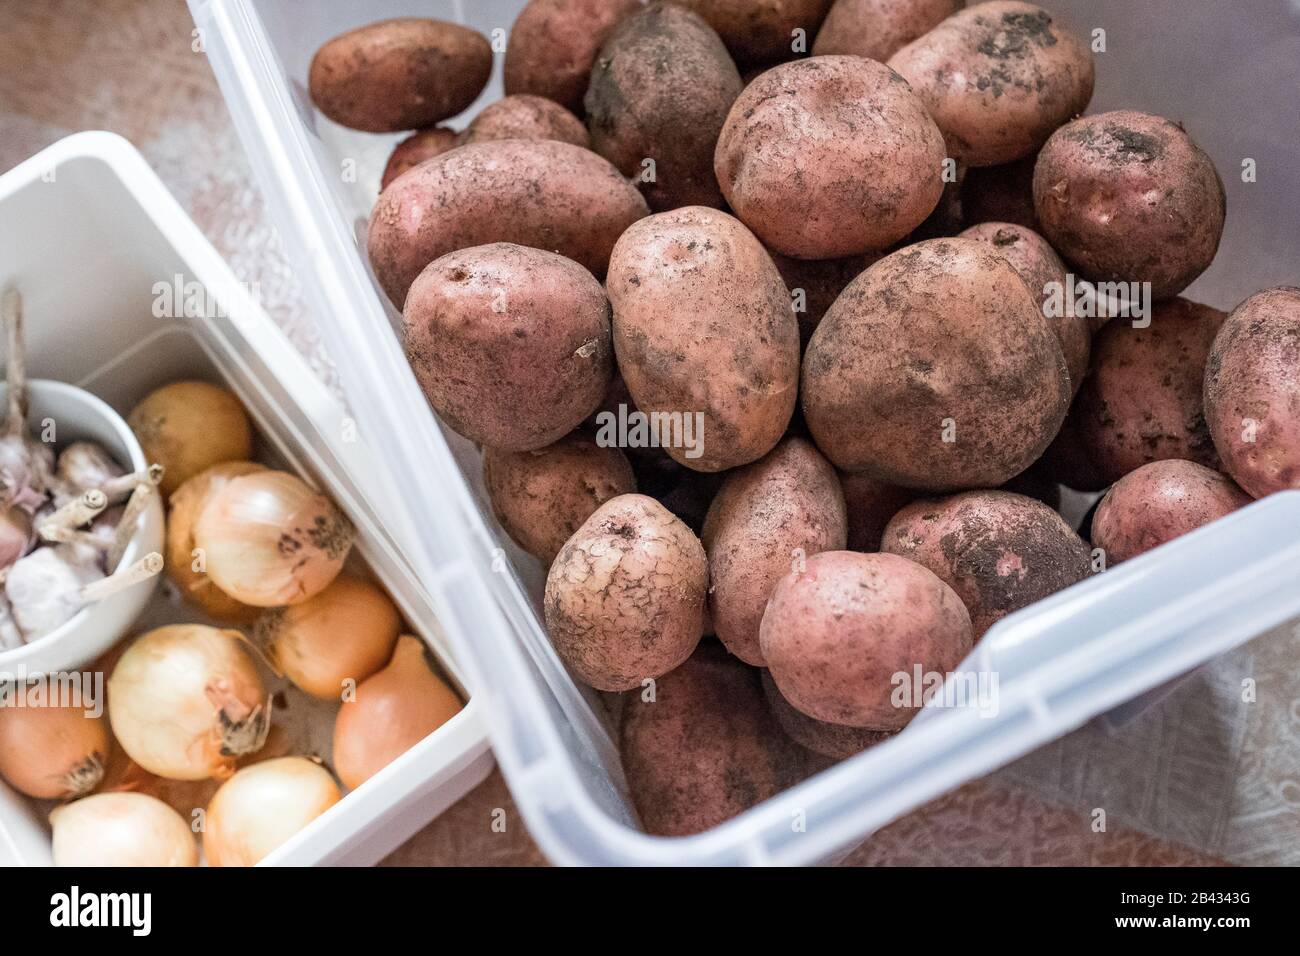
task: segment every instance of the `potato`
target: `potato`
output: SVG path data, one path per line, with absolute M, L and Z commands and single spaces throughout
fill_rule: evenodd
M 495 243 L 449 253 L 429 265 L 413 283 L 403 315 L 403 344 L 415 375 L 434 410 L 459 434 L 490 447 L 510 451 L 529 451 L 550 445 L 578 426 L 600 404 L 612 374 L 609 304 L 599 283 L 581 265 L 554 253 L 508 243 Z
M 879 731 L 895 731 L 906 725 L 917 711 L 910 698 L 896 700 L 894 674 L 912 675 L 915 669 L 946 674 L 958 665 L 972 645 L 971 618 L 956 593 L 927 568 L 892 554 L 863 554 L 845 551 L 828 551 L 809 557 L 803 568 L 788 573 L 776 586 L 763 618 L 759 642 L 773 680 L 791 706 L 818 720 Z
M 1091 524 L 1092 543 L 1104 551 L 1108 564 L 1112 566 L 1141 554 L 1252 503 L 1253 499 L 1226 475 L 1191 461 L 1170 459 L 1144 465 L 1116 482 L 1098 505 Z
M 1112 483 L 1144 464 L 1162 459 L 1187 459 L 1215 469 L 1220 463 L 1205 419 L 1202 393 L 1208 354 L 1225 317 L 1224 312 L 1180 298 L 1155 305 L 1147 328 L 1136 328 L 1127 320 L 1112 321 L 1099 332 L 1094 343 L 1093 370 L 1080 392 L 1071 413 L 1083 453 L 1091 460 L 1105 485 Z
M 1175 297 L 1208 267 L 1217 250 L 1225 221 L 1226 203 L 1223 185 L 1212 162 L 1179 125 L 1163 118 L 1133 111 L 1115 111 L 1081 118 L 1058 130 L 1041 150 L 1036 163 L 1033 186 L 1035 209 L 1046 238 L 1087 279 L 1098 282 L 1150 282 L 1150 297 L 1157 300 Z
M 485 448 L 482 461 L 484 481 L 494 513 L 508 535 L 523 549 L 549 566 L 565 543 L 601 504 L 619 495 L 636 492 L 638 486 L 629 461 L 619 448 L 601 446 L 588 435 L 575 432 L 544 448 L 518 453 Z
M 960 233 L 960 237 L 973 239 L 986 243 L 1009 262 L 1026 283 L 1059 340 L 1069 371 L 1072 392 L 1076 394 L 1089 368 L 1092 333 L 1089 318 L 1070 314 L 1058 316 L 1048 314 L 1047 301 L 1052 294 L 1048 287 L 1053 284 L 1063 297 L 1068 280 L 1066 266 L 1045 238 L 1030 229 L 1005 222 L 986 222 L 971 227 Z
M 845 503 L 837 474 L 808 440 L 790 436 L 756 463 L 729 472 L 710 508 L 703 527 L 702 541 L 708 557 L 710 574 L 709 609 L 715 632 L 728 650 L 747 663 L 762 667 L 764 662 L 759 645 L 759 630 L 767 600 L 779 580 L 809 555 L 824 551 L 845 549 L 847 529 Z
M 1204 386 L 1205 417 L 1215 446 L 1226 469 L 1240 486 L 1256 498 L 1290 488 L 1300 488 L 1300 288 L 1280 287 L 1256 293 L 1236 308 L 1222 325 L 1208 356 Z
M 891 737 L 893 733 L 852 727 L 818 720 L 802 713 L 784 698 L 768 671 L 763 670 L 761 674 L 762 688 L 769 707 L 782 731 L 798 745 L 814 753 L 836 760 L 846 759 Z
M 418 130 L 398 143 L 385 166 L 381 179 L 381 191 L 400 175 L 422 162 L 448 151 L 458 145 L 458 134 L 450 128 L 436 126 Z
M 944 140 L 919 97 L 893 72 L 881 64 L 856 56 L 817 57 L 784 64 L 761 74 L 745 88 L 732 107 L 717 143 L 714 166 L 723 194 L 739 218 L 773 250 L 797 259 L 831 259 L 884 249 L 908 235 L 936 208 L 943 191 Z
M 528 139 L 555 140 L 586 148 L 589 144 L 587 131 L 581 120 L 571 112 L 553 101 L 540 96 L 520 94 L 505 97 L 487 106 L 476 116 L 459 136 L 458 144 L 507 139 Z
M 621 20 L 641 8 L 641 0 L 529 0 L 512 25 L 507 45 L 504 66 L 504 87 L 507 95 L 530 94 L 546 97 L 575 112 L 582 110 L 582 102 L 598 51 Z
M 128 413 L 127 422 L 138 440 L 147 461 L 164 468 L 159 488 L 164 497 L 169 496 L 183 483 L 213 465 L 231 461 L 245 461 L 253 456 L 253 436 L 251 423 L 239 399 L 225 388 L 201 380 L 183 380 L 170 383 L 151 392 Z
M 1069 403 L 1069 376 L 1059 342 L 1022 279 L 1005 259 L 975 240 L 956 238 L 922 241 L 883 258 L 848 285 L 812 336 L 803 361 L 802 397 L 805 420 L 820 450 L 839 468 L 903 487 L 936 490 L 997 486 L 1021 472 L 1042 453 L 1062 423 Z
M 901 510 L 887 525 L 882 541 L 882 550 L 912 560 L 932 571 L 956 592 L 969 611 L 974 637 L 977 642 L 999 619 L 1088 577 L 1091 572 L 1091 550 L 1054 510 L 1031 497 L 1004 491 L 974 491 L 942 499 L 917 501 Z
M 1034 206 L 1033 195 L 1033 178 L 1037 154 L 1024 159 L 996 166 L 968 168 L 962 182 L 961 206 L 965 222 L 972 225 L 987 222 L 1008 222 L 1042 234 Z
M 643 681 L 666 674 L 689 657 L 701 638 L 709 570 L 703 547 L 691 530 L 651 497 L 625 493 L 606 502 L 595 511 L 562 548 L 548 574 L 544 597 L 544 615 L 549 636 L 558 654 L 577 677 L 598 690 L 617 691 L 640 687 Z
M 351 128 L 371 132 L 392 132 L 431 126 L 462 112 L 476 99 L 489 80 L 493 55 L 487 38 L 460 24 L 425 18 L 407 17 L 376 22 L 334 37 L 316 52 L 309 69 L 308 87 L 312 101 L 328 118 Z
M 847 550 L 869 552 L 879 551 L 883 532 L 890 519 L 903 507 L 915 499 L 916 492 L 875 480 L 863 474 L 841 473 L 841 484 L 846 504 L 847 522 Z
M 799 372 L 798 327 L 784 283 L 764 248 L 740 222 L 724 213 L 703 207 L 688 207 L 640 220 L 623 233 L 611 254 L 607 288 L 614 311 L 614 344 L 619 366 L 638 409 L 650 415 L 679 415 L 684 422 L 702 422 L 697 444 L 671 442 L 666 453 L 682 464 L 698 471 L 718 471 L 753 462 L 771 450 L 784 433 L 796 403 Z
M 747 67 L 769 64 L 790 59 L 807 50 L 827 14 L 832 0 L 674 0 L 678 4 L 691 9 L 704 18 L 719 35 L 736 62 Z M 796 49 L 796 41 L 802 41 L 802 46 Z
M 699 16 L 674 4 L 654 3 L 622 21 L 600 50 L 585 98 L 592 148 L 639 184 L 652 210 L 661 211 L 689 205 L 722 206 L 722 197 L 713 169 L 714 148 L 727 113 L 742 87 L 739 73 L 719 38 Z M 646 160 L 653 160 L 652 179 L 647 171 Z
M 964 164 L 977 167 L 1008 163 L 1034 154 L 1057 128 L 1082 112 L 1092 97 L 1094 67 L 1087 47 L 1042 8 L 1015 0 L 994 0 L 960 11 L 890 57 L 888 65 L 904 77 L 926 105 L 945 137 L 948 154 Z
M 849 282 L 882 256 L 878 252 L 836 259 L 820 260 L 796 259 L 768 250 L 791 295 L 799 325 L 801 344 L 805 346 L 826 312 Z
M 433 260 L 455 250 L 496 242 L 510 242 L 558 252 L 602 277 L 616 239 L 633 222 L 649 213 L 642 196 L 608 162 L 589 151 L 568 143 L 537 140 L 502 140 L 465 145 L 429 160 L 399 179 L 380 195 L 369 222 L 368 253 L 378 281 L 393 303 L 400 307 L 414 278 Z
M 965 0 L 836 0 L 818 32 L 812 50 L 814 56 L 847 54 L 861 56 L 884 62 L 900 49 L 935 28 L 939 23 L 965 6 Z
M 681 666 L 656 681 L 652 698 L 646 693 L 625 696 L 620 737 L 623 766 L 634 805 L 647 833 L 675 837 L 708 830 L 802 780 L 811 769 L 812 757 L 781 733 L 764 699 L 758 672 L 727 655 L 717 643 L 706 642 Z

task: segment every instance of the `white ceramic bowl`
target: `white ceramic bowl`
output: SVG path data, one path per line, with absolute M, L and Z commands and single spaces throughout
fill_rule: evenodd
M 122 637 L 150 601 L 159 580 L 157 575 L 94 605 L 87 606 L 55 631 L 21 647 L 0 652 L 0 679 L 72 670 L 90 663 Z M 148 466 L 141 446 L 125 421 L 106 403 L 83 389 L 61 382 L 34 378 L 28 382 L 29 400 L 28 423 L 30 434 L 41 434 L 44 422 L 54 422 L 56 449 L 79 440 L 94 440 L 130 473 Z M 159 496 L 153 495 L 142 517 L 139 529 L 125 551 L 120 567 L 125 567 L 152 551 L 163 551 L 165 518 Z M 0 408 L 4 403 L 6 387 L 0 382 Z

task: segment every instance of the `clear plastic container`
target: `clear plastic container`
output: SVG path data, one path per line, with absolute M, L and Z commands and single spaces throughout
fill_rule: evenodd
M 82 386 L 123 415 L 152 389 L 180 378 L 200 378 L 223 384 L 237 394 L 254 420 L 259 461 L 296 472 L 332 497 L 357 526 L 356 570 L 373 575 L 399 605 L 408 624 L 427 642 L 463 695 L 470 683 L 454 661 L 427 596 L 365 502 L 362 491 L 375 462 L 362 443 L 352 441 L 345 410 L 258 306 L 130 144 L 113 134 L 94 132 L 67 137 L 0 177 L 0 282 L 14 281 L 24 293 L 29 373 Z M 373 864 L 485 778 L 493 765 L 477 698 L 471 698 L 459 714 L 354 791 L 263 861 L 264 865 Z M 0 863 L 40 865 L 51 863 L 48 802 L 30 800 L 0 783 Z M 272 685 L 285 696 L 276 721 L 292 743 L 292 752 L 329 754 L 335 707 L 315 701 L 283 682 Z M 193 283 L 220 305 L 201 319 L 155 317 L 156 283 L 167 285 Z M 163 587 L 135 626 L 137 631 L 174 622 L 205 620 L 194 609 L 162 596 Z
M 471 446 L 438 425 L 409 370 L 393 328 L 399 317 L 375 285 L 366 260 L 363 237 L 383 165 L 398 136 L 375 136 L 342 129 L 314 111 L 304 90 L 308 63 L 321 42 L 346 29 L 396 15 L 442 16 L 501 38 L 523 4 L 518 0 L 301 4 L 283 0 L 188 0 L 214 70 L 340 373 L 361 430 L 388 465 L 364 489 L 426 586 L 485 709 L 497 758 L 537 843 L 558 863 L 681 864 L 807 863 L 825 858 L 934 796 L 1010 761 L 1300 612 L 1300 491 L 1278 495 L 1014 615 L 989 632 L 964 667 L 996 669 L 1001 685 L 996 717 L 970 709 L 927 709 L 906 731 L 703 834 L 671 840 L 639 831 L 604 713 L 559 663 L 539 623 L 538 598 L 544 571 L 497 530 L 482 490 L 477 455 Z M 1257 287 L 1295 280 L 1296 239 L 1280 220 L 1295 193 L 1294 139 L 1269 133 L 1291 110 L 1285 85 L 1260 83 L 1236 110 L 1227 108 L 1243 80 L 1293 68 L 1298 26 L 1283 4 L 1259 4 L 1261 17 L 1248 21 L 1209 2 L 1053 3 L 1111 51 L 1098 54 L 1099 88 L 1094 110 L 1136 105 L 1191 119 L 1225 174 L 1234 213 L 1220 260 L 1188 294 L 1227 308 Z M 1247 155 L 1273 171 L 1268 186 L 1243 193 L 1231 173 Z M 500 55 L 491 85 L 457 125 L 500 94 Z

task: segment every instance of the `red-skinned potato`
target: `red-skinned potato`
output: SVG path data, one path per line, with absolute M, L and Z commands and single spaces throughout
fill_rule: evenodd
M 1091 98 L 1095 73 L 1088 48 L 1044 10 L 1018 0 L 993 0 L 960 11 L 890 57 L 888 65 L 902 75 L 922 99 L 945 136 L 949 155 L 968 166 L 987 166 L 1007 163 L 1033 155 L 1056 129 L 1082 112 Z
M 869 552 L 879 551 L 883 532 L 892 516 L 917 497 L 916 491 L 884 483 L 862 474 L 840 473 L 841 484 L 846 504 L 847 522 L 847 550 Z
M 801 712 L 819 720 L 879 731 L 896 731 L 909 723 L 918 708 L 909 694 L 897 699 L 895 674 L 912 675 L 918 666 L 925 673 L 949 673 L 964 657 L 972 645 L 971 618 L 956 593 L 930 570 L 896 555 L 831 551 L 812 556 L 778 583 L 763 618 L 759 642 L 772 677 L 784 697 Z
M 381 191 L 399 176 L 420 163 L 448 151 L 458 145 L 458 134 L 454 130 L 444 127 L 429 127 L 415 132 L 398 143 L 386 164 L 381 179 Z
M 625 695 L 620 736 L 622 761 L 632 799 L 645 830 L 654 835 L 677 836 L 706 831 L 802 780 L 814 767 L 813 758 L 784 735 L 765 702 L 758 672 L 727 654 L 718 644 L 704 641 L 688 661 L 656 681 L 652 691 Z
M 613 498 L 599 507 L 562 548 L 550 570 L 545 587 L 544 612 L 548 633 L 559 656 L 582 681 L 599 690 L 618 691 L 640 687 L 643 681 L 666 674 L 688 658 L 701 638 L 708 577 L 707 559 L 699 540 L 683 523 L 655 500 L 636 493 Z
M 1204 388 L 1205 415 L 1211 435 L 1225 467 L 1239 485 L 1256 498 L 1290 488 L 1300 488 L 1300 288 L 1282 287 L 1259 292 L 1239 305 L 1221 326 L 1207 360 Z
M 765 664 L 759 646 L 759 630 L 767 600 L 778 581 L 809 554 L 845 548 L 847 529 L 844 498 L 836 472 L 809 441 L 793 436 L 786 439 L 759 461 L 729 472 L 710 507 L 701 537 L 710 563 L 709 607 L 714 631 L 729 651 L 745 662 L 759 667 Z
M 818 31 L 812 50 L 814 56 L 843 54 L 861 56 L 884 62 L 900 49 L 930 31 L 945 19 L 964 7 L 966 0 L 836 0 Z
M 562 106 L 544 97 L 526 94 L 519 94 L 505 97 L 485 107 L 458 137 L 458 145 L 502 139 L 528 139 L 555 140 L 586 148 L 589 144 L 586 128 L 578 117 Z
M 455 432 L 487 446 L 510 451 L 527 451 L 548 446 L 574 429 L 599 406 L 612 375 L 609 304 L 599 283 L 583 266 L 553 253 L 505 242 L 451 252 L 429 265 L 413 283 L 403 314 L 403 341 L 411 367 L 432 407 Z
M 715 169 L 723 194 L 738 217 L 773 250 L 798 259 L 831 259 L 884 249 L 904 238 L 934 210 L 943 192 L 944 139 L 920 100 L 897 74 L 878 62 L 851 56 L 827 56 L 786 63 L 758 75 L 734 102 L 716 146 Z
M 1025 282 L 1038 301 L 1040 310 L 1047 318 L 1060 343 L 1069 371 L 1072 391 L 1076 394 L 1088 370 L 1092 335 L 1089 318 L 1068 314 L 1058 316 L 1050 313 L 1047 304 L 1052 295 L 1051 287 L 1061 290 L 1057 301 L 1063 301 L 1068 269 L 1045 238 L 1032 230 L 1007 222 L 985 222 L 971 227 L 960 233 L 960 237 L 985 242 L 1010 263 Z
M 486 86 L 492 67 L 492 49 L 486 38 L 473 29 L 454 23 L 425 18 L 405 17 L 373 23 L 332 38 L 317 51 L 310 66 L 308 82 L 311 99 L 328 118 L 351 128 L 371 132 L 393 132 L 432 126 L 465 110 Z
M 624 19 L 606 41 L 595 64 L 584 101 L 593 149 L 640 186 L 651 209 L 659 211 L 691 205 L 723 206 L 722 197 L 713 169 L 714 148 L 728 111 L 742 87 L 739 73 L 719 38 L 703 19 L 683 7 L 669 3 L 654 3 Z M 654 161 L 653 178 L 647 176 L 646 160 Z
M 784 698 L 768 671 L 762 670 L 761 677 L 763 691 L 769 707 L 781 729 L 791 740 L 809 751 L 834 760 L 846 759 L 894 735 L 890 732 L 876 731 L 821 721 L 802 713 Z
M 955 591 L 969 610 L 974 637 L 978 641 L 992 625 L 1005 616 L 1086 578 L 1091 572 L 1091 552 L 1086 543 L 1048 505 L 1023 495 L 1002 491 L 975 491 L 937 500 L 920 500 L 902 509 L 888 524 L 882 539 L 882 550 L 912 560 L 932 571 Z
M 798 327 L 786 288 L 764 247 L 736 218 L 706 207 L 688 207 L 648 217 L 624 231 L 611 255 L 607 288 L 614 311 L 614 344 L 619 367 L 638 409 L 648 415 L 676 413 L 686 423 L 703 422 L 694 443 L 671 443 L 666 452 L 683 465 L 699 471 L 718 471 L 755 461 L 773 448 L 786 429 L 795 405 L 799 373 Z
M 1060 344 L 1023 280 L 1004 258 L 976 240 L 955 238 L 923 241 L 883 258 L 850 283 L 814 332 L 803 361 L 802 397 L 805 419 L 818 447 L 837 467 L 903 487 L 937 490 L 997 486 L 1024 470 L 1041 454 L 1062 424 L 1069 402 L 1069 376 Z
M 620 21 L 641 8 L 641 0 L 529 0 L 511 27 L 504 63 L 504 87 L 507 95 L 530 94 L 546 97 L 575 112 L 580 110 L 598 51 Z
M 541 140 L 499 140 L 466 145 L 437 156 L 398 178 L 381 194 L 370 217 L 367 250 L 378 281 L 395 306 L 402 306 L 411 284 L 428 263 L 454 250 L 497 242 L 509 242 L 558 252 L 603 277 L 614 243 L 629 224 L 649 213 L 642 196 L 606 160 L 573 144 Z
M 1140 467 L 1115 483 L 1098 505 L 1091 526 L 1091 542 L 1104 552 L 1107 563 L 1112 566 L 1134 557 L 1250 504 L 1253 499 L 1224 474 L 1194 462 L 1179 460 L 1163 460 Z
M 673 0 L 703 17 L 718 34 L 738 64 L 747 67 L 763 65 L 791 59 L 800 54 L 794 48 L 797 37 L 803 40 L 803 51 L 807 49 L 827 14 L 832 0 Z
M 1180 298 L 1156 304 L 1151 314 L 1149 327 L 1140 328 L 1124 318 L 1111 321 L 1095 336 L 1092 370 L 1069 413 L 1084 455 L 1092 462 L 1103 484 L 1110 484 L 1144 464 L 1163 459 L 1187 459 L 1215 469 L 1220 463 L 1205 420 L 1202 394 L 1207 358 L 1225 316 L 1224 312 Z
M 1163 118 L 1133 111 L 1117 111 L 1083 117 L 1056 131 L 1037 156 L 1033 187 L 1035 208 L 1044 234 L 1056 249 L 1090 281 L 1112 283 L 1151 282 L 1150 294 L 1156 301 L 1176 296 L 1209 266 L 1218 248 L 1227 209 L 1223 184 L 1210 158 L 1196 145 L 1181 126 Z
M 603 447 L 588 435 L 575 432 L 548 446 L 534 451 L 510 452 L 485 448 L 482 461 L 484 481 L 495 516 L 512 539 L 524 550 L 549 565 L 567 541 L 601 504 L 619 495 L 637 492 L 637 483 L 628 459 L 617 447 Z

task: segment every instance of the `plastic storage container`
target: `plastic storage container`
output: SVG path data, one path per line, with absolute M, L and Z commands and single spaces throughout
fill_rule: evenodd
M 30 374 L 80 385 L 123 414 L 152 389 L 179 378 L 202 378 L 223 384 L 237 394 L 254 419 L 260 461 L 296 472 L 331 496 L 357 526 L 356 557 L 398 603 L 408 624 L 427 641 L 462 694 L 468 682 L 454 664 L 427 597 L 357 490 L 375 463 L 362 442 L 350 443 L 345 411 L 241 285 L 128 142 L 109 133 L 82 133 L 63 140 L 0 177 L 0 281 L 14 281 L 24 293 Z M 373 864 L 487 776 L 493 764 L 477 698 L 471 698 L 459 714 L 345 798 L 263 861 L 265 865 Z M 0 863 L 41 865 L 51 863 L 48 803 L 27 799 L 0 783 Z M 334 709 L 287 687 L 282 720 L 298 752 L 315 751 L 328 756 Z M 203 319 L 154 317 L 157 286 L 176 282 L 196 283 L 213 307 Z M 146 610 L 138 630 L 174 622 L 204 620 L 198 612 L 158 596 Z
M 929 708 L 900 735 L 703 834 L 670 840 L 639 831 L 607 724 L 591 693 L 571 680 L 545 638 L 537 608 L 544 569 L 511 545 L 490 517 L 473 447 L 440 427 L 410 373 L 393 329 L 399 318 L 372 280 L 363 248 L 366 224 L 384 162 L 397 138 L 343 130 L 313 110 L 304 85 L 310 58 L 322 42 L 343 30 L 395 15 L 436 16 L 463 22 L 498 40 L 507 32 L 521 1 L 320 3 L 307 7 L 289 0 L 188 0 L 209 57 L 366 437 L 389 465 L 365 489 L 425 584 L 486 710 L 496 755 L 533 835 L 546 853 L 559 862 L 601 864 L 806 863 L 825 858 L 934 796 L 1006 763 L 1300 612 L 1300 491 L 1278 495 L 1010 617 L 987 634 L 963 669 L 995 670 L 1001 683 L 997 712 Z M 1098 24 L 1113 54 L 1098 54 L 1099 89 L 1093 110 L 1136 104 L 1175 115 L 1201 114 L 1196 126 L 1220 138 L 1210 149 L 1229 180 L 1230 206 L 1238 201 L 1231 173 L 1240 156 L 1294 157 L 1294 142 L 1241 127 L 1246 119 L 1291 116 L 1281 87 L 1270 101 L 1268 84 L 1252 87 L 1250 106 L 1227 107 L 1244 72 L 1214 73 L 1211 61 L 1250 51 L 1250 71 L 1293 64 L 1295 44 L 1265 49 L 1246 34 L 1296 39 L 1300 28 L 1280 2 L 1249 26 L 1205 2 L 1194 15 L 1164 0 L 1140 4 L 1068 2 L 1052 3 L 1089 32 Z M 1217 263 L 1190 294 L 1229 308 L 1254 288 L 1285 281 L 1298 253 L 1293 232 L 1248 246 L 1278 227 L 1287 192 L 1250 194 L 1224 245 L 1252 252 L 1248 265 Z M 500 94 L 500 55 L 492 84 L 457 125 Z M 1167 63 L 1147 55 L 1156 19 Z M 1279 190 L 1294 170 L 1283 161 L 1272 164 Z M 1198 77 L 1194 98 L 1183 78 L 1189 69 Z M 1222 134 L 1229 117 L 1241 134 Z M 1237 225 L 1257 221 L 1253 234 Z

